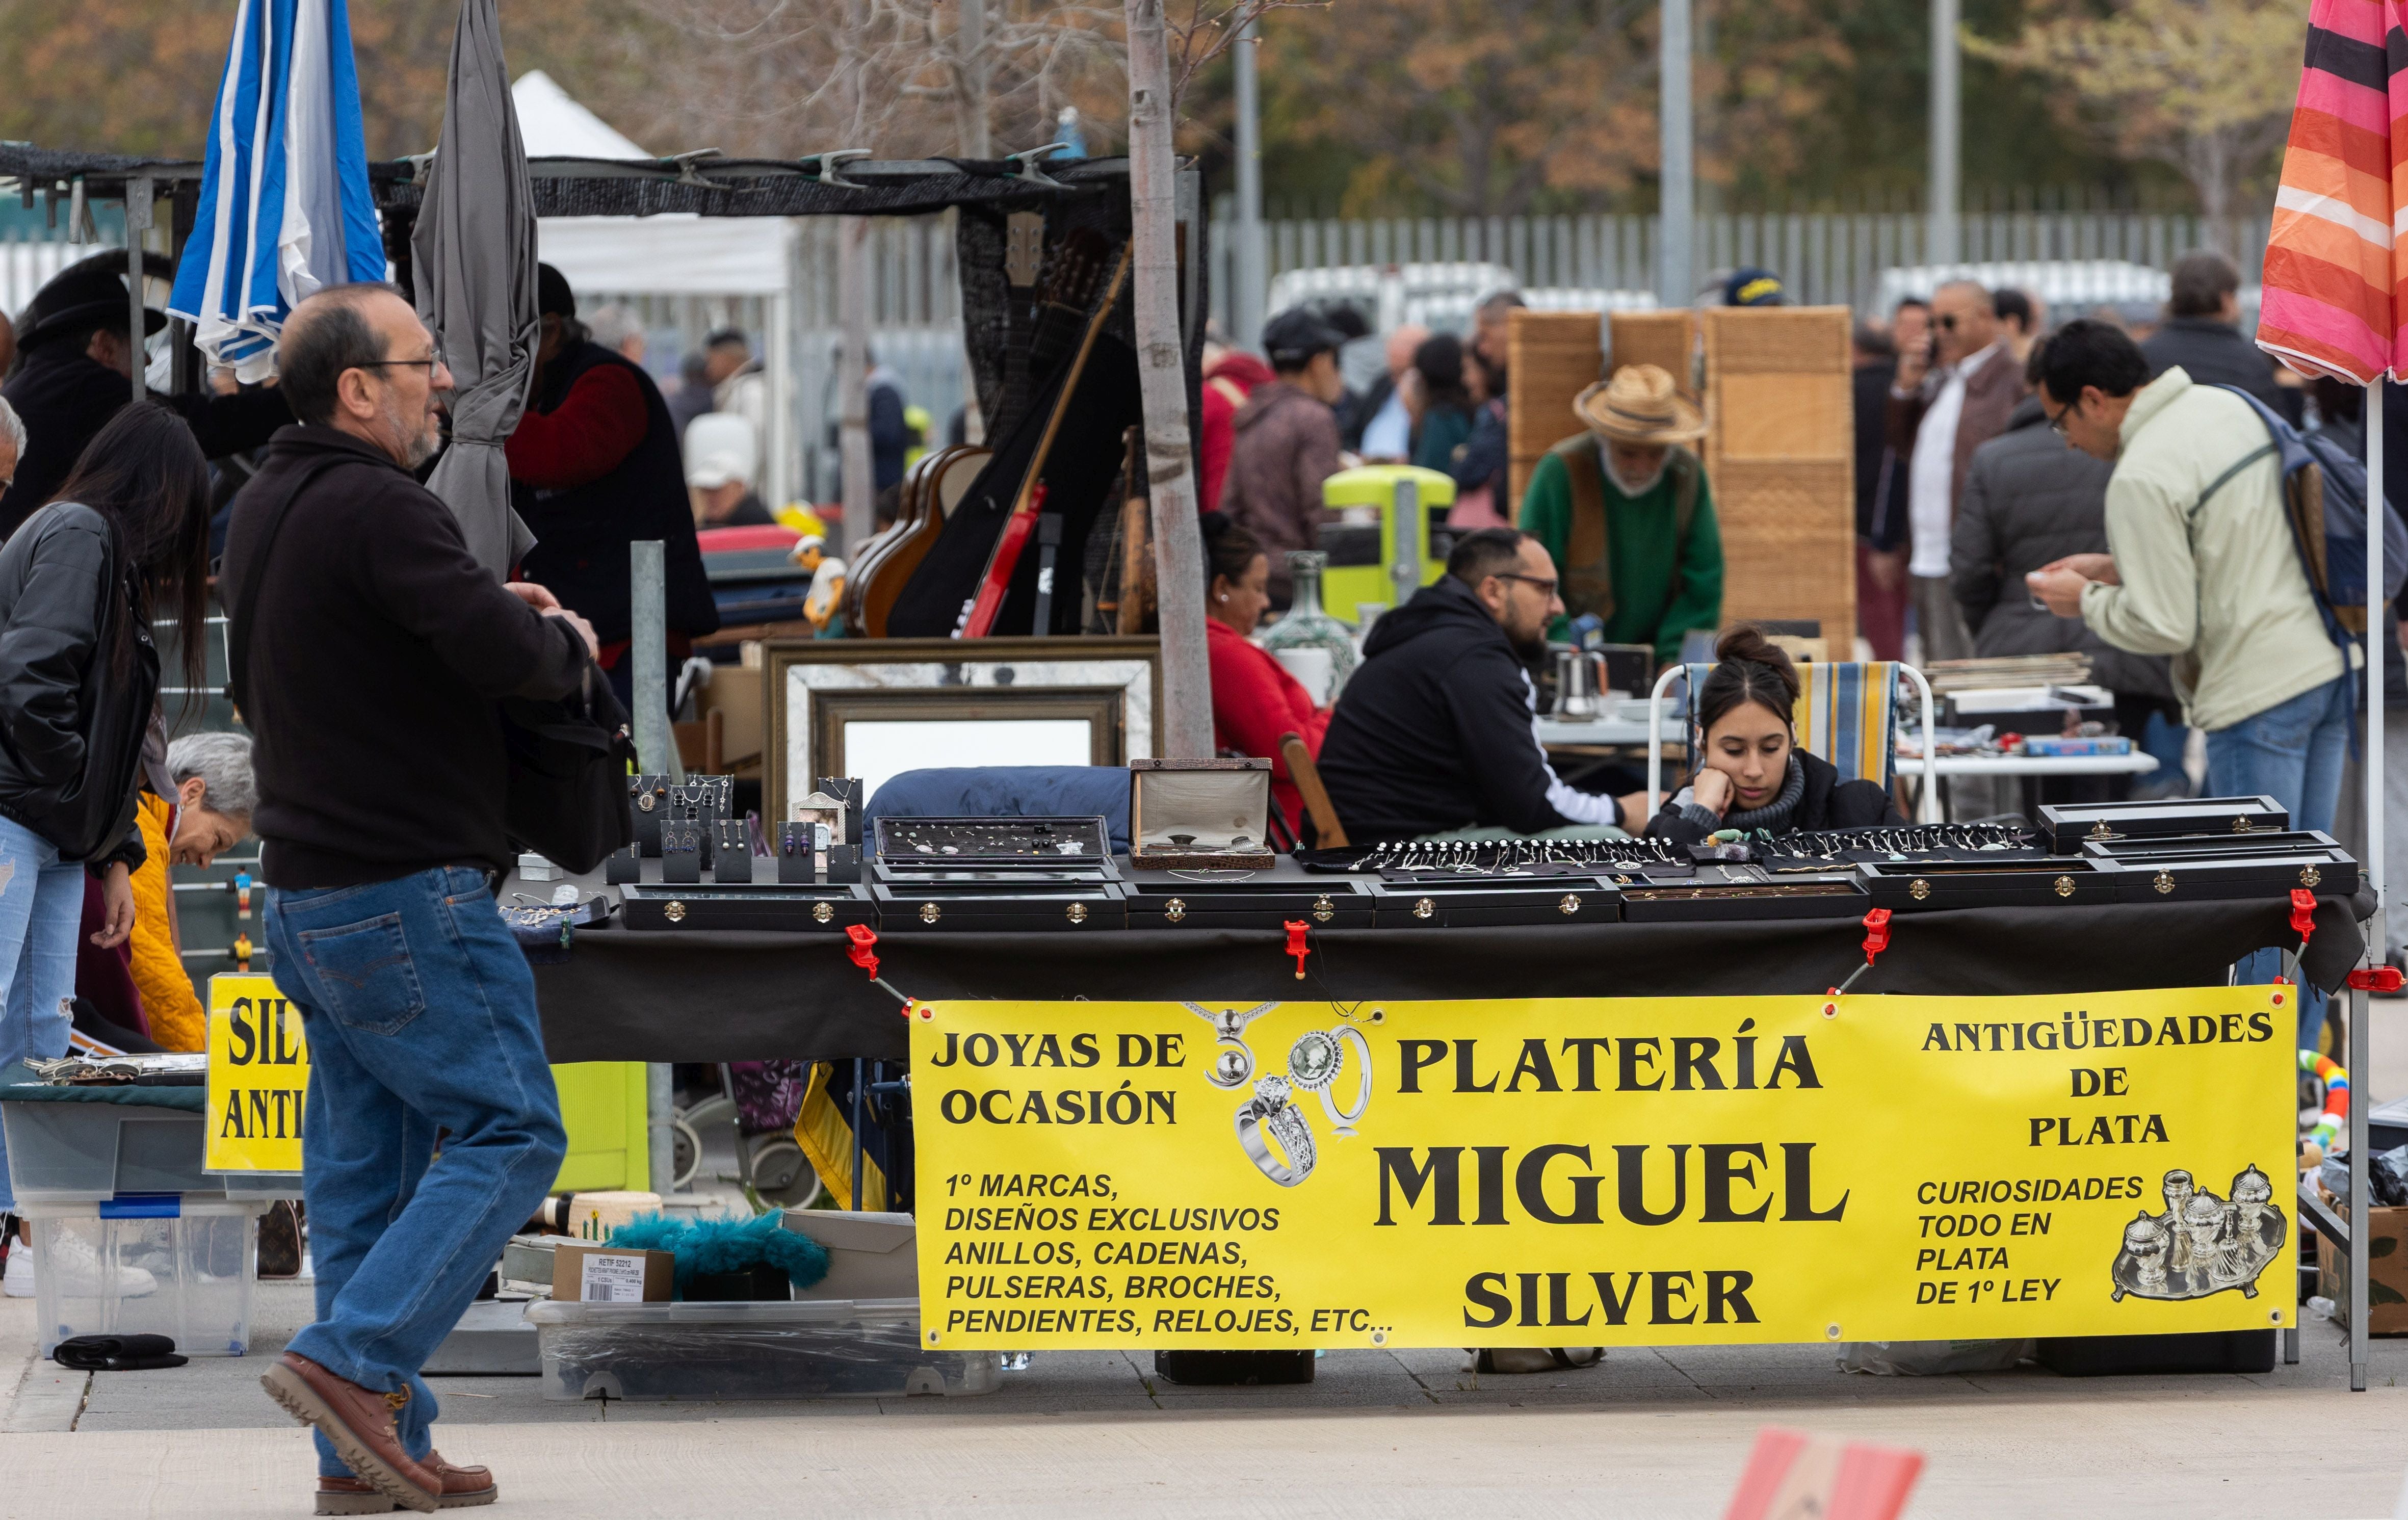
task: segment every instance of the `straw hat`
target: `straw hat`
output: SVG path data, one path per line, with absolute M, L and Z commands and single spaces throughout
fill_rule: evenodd
M 1671 376 L 1659 366 L 1642 364 L 1621 367 L 1609 380 L 1595 382 L 1580 393 L 1574 403 L 1575 412 L 1592 431 L 1621 441 L 1641 444 L 1671 444 L 1702 437 L 1708 429 L 1700 409 L 1678 394 Z

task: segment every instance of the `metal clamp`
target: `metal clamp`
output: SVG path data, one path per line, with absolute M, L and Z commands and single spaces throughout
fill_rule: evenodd
M 664 161 L 677 165 L 679 183 L 714 189 L 726 188 L 699 175 L 695 166 L 698 162 L 724 157 L 724 151 L 716 148 L 707 148 L 666 156 Z
M 867 188 L 857 181 L 845 178 L 841 172 L 841 165 L 852 161 L 867 159 L 872 156 L 869 150 L 837 150 L 817 154 L 818 178 L 821 184 L 848 188 Z
M 1059 150 L 1068 150 L 1068 143 L 1056 141 L 1022 152 L 1004 155 L 1004 161 L 1018 165 L 1015 178 L 1023 182 L 1053 188 L 1068 188 L 1042 172 L 1038 165 L 1040 161 Z

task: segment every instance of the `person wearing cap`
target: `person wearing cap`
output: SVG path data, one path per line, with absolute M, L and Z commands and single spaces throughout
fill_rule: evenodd
M 1726 280 L 1723 289 L 1723 302 L 1727 307 L 1766 308 L 1788 305 L 1783 282 L 1775 273 L 1759 267 L 1744 266 L 1734 271 Z
M 754 430 L 748 419 L 735 413 L 710 412 L 697 416 L 689 425 L 683 438 L 687 483 L 695 523 L 697 530 L 720 527 L 772 525 L 777 522 L 752 488 L 750 478 L 758 451 Z
M 691 652 L 694 638 L 716 631 L 721 622 L 702 564 L 676 428 L 664 399 L 644 368 L 592 340 L 576 318 L 575 294 L 556 268 L 538 266 L 541 333 L 531 400 L 507 447 L 514 506 L 538 540 L 523 563 L 523 579 L 542 584 L 594 625 L 601 644 L 597 657 L 622 700 L 632 708 L 630 544 L 653 538 L 664 542 L 668 668 L 675 670 Z
M 1521 507 L 1520 526 L 1544 544 L 1556 567 L 1568 617 L 1594 614 L 1602 620 L 1606 642 L 1650 645 L 1660 663 L 1676 660 L 1687 632 L 1719 627 L 1725 566 L 1703 462 L 1686 445 L 1705 433 L 1703 415 L 1659 366 L 1635 364 L 1582 391 L 1573 408 L 1588 430 L 1556 444 L 1536 463 Z
M 1261 545 L 1270 560 L 1269 592 L 1273 607 L 1285 609 L 1292 594 L 1286 555 L 1317 548 L 1319 527 L 1328 514 L 1322 504 L 1322 482 L 1340 468 L 1340 435 L 1335 407 L 1345 392 L 1337 354 L 1345 337 L 1314 312 L 1299 307 L 1273 316 L 1261 335 L 1275 378 L 1254 392 L 1234 418 L 1234 438 L 1220 507 Z
M 134 366 L 145 362 L 141 342 L 132 336 L 123 251 L 114 251 L 73 264 L 44 285 L 18 318 L 14 330 L 19 364 L 0 393 L 22 421 L 29 440 L 0 502 L 0 538 L 52 497 L 91 439 L 130 399 Z M 277 429 L 294 421 L 289 407 L 275 387 L 222 395 L 154 395 L 186 421 L 206 456 L 212 459 L 263 446 Z M 165 313 L 151 308 L 144 311 L 145 338 L 165 327 Z M 173 265 L 156 255 L 146 267 L 158 279 L 173 278 Z

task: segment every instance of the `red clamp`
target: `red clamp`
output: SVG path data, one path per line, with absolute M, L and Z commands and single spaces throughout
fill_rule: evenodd
M 2316 898 L 2307 890 L 2294 888 L 2289 893 L 2292 909 L 2289 922 L 2294 930 L 2300 936 L 2301 948 L 2304 949 L 2315 929 L 2314 917 Z
M 2352 989 L 2385 995 L 2397 993 L 2402 989 L 2403 976 L 2401 969 L 2395 967 L 2384 966 L 2375 968 L 2361 968 L 2348 972 L 2345 984 Z
M 1839 986 L 1828 989 L 1827 997 L 1836 997 L 1842 994 L 1873 967 L 1876 957 L 1889 946 L 1892 910 L 1876 907 L 1864 915 L 1862 922 L 1867 933 L 1864 940 L 1865 965 L 1855 971 Z
M 902 1014 L 908 1019 L 918 1010 L 914 1000 L 886 982 L 879 974 L 880 960 L 873 949 L 879 938 L 875 930 L 865 925 L 848 925 L 845 930 L 848 940 L 847 954 L 852 963 L 865 970 L 872 982 L 903 1004 Z
M 875 930 L 865 925 L 856 924 L 846 926 L 846 934 L 850 943 L 847 954 L 852 963 L 863 968 L 874 981 L 877 977 L 880 961 L 873 949 L 879 939 Z
M 1307 941 L 1310 926 L 1305 921 L 1283 921 L 1287 934 L 1287 941 L 1284 954 L 1294 958 L 1297 964 L 1296 979 L 1300 981 L 1306 978 L 1305 962 L 1311 952 Z

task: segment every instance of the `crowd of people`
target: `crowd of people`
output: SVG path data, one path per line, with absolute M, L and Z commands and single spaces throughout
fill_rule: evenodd
M 316 1428 L 325 1492 L 394 1496 L 416 1509 L 489 1499 L 492 1474 L 446 1463 L 431 1445 L 436 1401 L 418 1369 L 556 1176 L 565 1143 L 526 961 L 492 911 L 492 882 L 508 869 L 500 698 L 557 699 L 632 668 L 628 542 L 666 542 L 669 657 L 718 626 L 698 552 L 700 527 L 759 523 L 760 375 L 738 334 L 702 349 L 695 383 L 666 395 L 641 364 L 642 330 L 615 310 L 583 323 L 566 280 L 540 271 L 540 337 L 528 408 L 507 450 L 516 506 L 538 538 L 516 581 L 482 571 L 422 473 L 439 447 L 452 376 L 410 303 L 383 284 L 326 288 L 296 305 L 280 340 L 278 384 L 126 405 L 139 352 L 122 273 L 95 261 L 54 280 L 15 326 L 16 362 L 0 403 L 0 1061 L 64 1054 L 75 1033 L 114 1050 L 195 1050 L 204 1020 L 177 951 L 171 863 L 206 863 L 255 830 L 262 842 L 263 938 L 309 1027 L 314 1091 L 304 1124 L 319 1313 L 265 1377 L 272 1395 Z M 1754 628 L 1723 629 L 1723 557 L 1698 408 L 1674 375 L 1642 363 L 1598 378 L 1513 500 L 1506 475 L 1509 292 L 1481 302 L 1466 333 L 1350 334 L 1322 311 L 1283 311 L 1264 327 L 1262 358 L 1217 348 L 1203 388 L 1204 582 L 1216 746 L 1274 760 L 1276 802 L 1300 839 L 1314 835 L 1282 741 L 1301 738 L 1351 839 L 1660 835 L 1894 823 L 1892 796 L 1799 747 L 1792 657 Z M 2305 829 L 2333 826 L 2356 690 L 2350 660 L 2288 540 L 2279 462 L 2261 412 L 2360 438 L 2348 392 L 2283 384 L 2236 327 L 2238 274 L 2200 254 L 2178 265 L 2166 320 L 2143 337 L 2094 316 L 2053 325 L 2032 296 L 1954 281 L 1856 329 L 1861 636 L 1882 658 L 2085 652 L 2128 730 L 2177 755 L 2187 726 L 2203 732 L 2210 792 L 2274 796 Z M 1325 480 L 1358 462 L 1419 466 L 1454 483 L 1443 572 L 1369 627 L 1360 664 L 1332 703 L 1249 638 L 1292 595 L 1289 554 L 1320 542 Z M 1701 753 L 1670 796 L 1568 783 L 1540 740 L 1536 680 L 1554 641 L 1579 636 L 1677 660 L 1698 634 L 1716 637 L 1694 705 Z M 202 690 L 209 596 L 233 614 L 234 695 L 249 732 L 177 738 L 152 629 L 172 626 L 183 692 Z M 1361 395 L 1347 389 L 1340 349 L 1379 340 L 1383 372 Z M 2378 618 L 2390 701 L 2407 706 L 2393 613 Z M 1778 279 L 1746 269 L 1725 294 L 1738 305 L 1779 301 Z M 902 454 L 873 452 L 882 486 Z M 8 1252 L 7 1292 L 31 1263 Z

